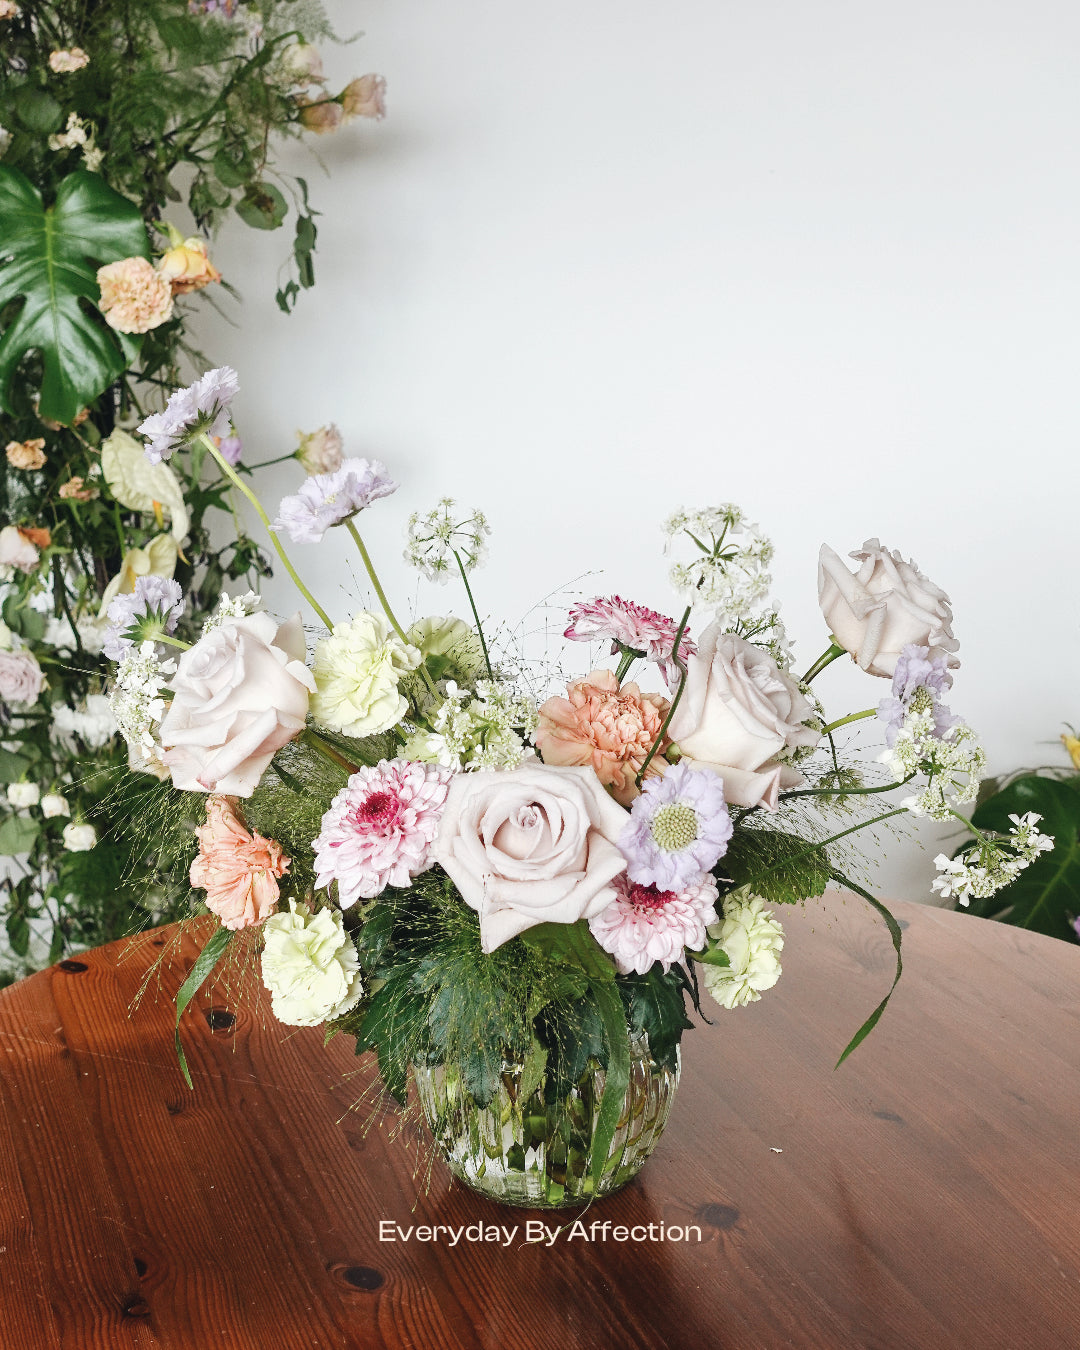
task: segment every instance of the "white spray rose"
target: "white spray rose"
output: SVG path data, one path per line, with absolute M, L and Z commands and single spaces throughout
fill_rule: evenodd
M 40 789 L 38 785 L 30 782 L 19 782 L 10 784 L 7 788 L 6 794 L 9 804 L 18 809 L 38 805 L 40 798 Z
M 70 806 L 66 797 L 61 794 L 53 792 L 45 794 L 41 799 L 40 803 L 42 812 L 46 818 L 63 817 L 70 817 Z
M 759 999 L 761 992 L 773 988 L 781 974 L 779 955 L 784 943 L 782 927 L 765 908 L 763 901 L 742 889 L 724 897 L 724 917 L 721 923 L 709 926 L 708 933 L 728 956 L 730 964 L 726 967 L 702 963 L 700 971 L 707 989 L 717 1002 L 729 1010 Z
M 63 828 L 63 845 L 70 852 L 83 852 L 93 849 L 97 841 L 97 837 L 95 827 L 89 824 L 81 824 L 72 822 Z
M 313 1026 L 343 1014 L 359 1001 L 363 993 L 359 962 L 354 944 L 344 929 L 340 912 L 324 907 L 313 914 L 306 905 L 290 899 L 290 909 L 273 915 L 264 922 L 263 930 L 265 943 L 262 958 L 263 985 L 271 992 L 273 1014 L 284 1024 L 297 1026 Z
M 860 667 L 872 675 L 892 678 L 902 648 L 912 643 L 952 655 L 960 645 L 951 632 L 952 612 L 947 594 L 927 578 L 912 561 L 905 562 L 900 552 L 883 549 L 875 537 L 850 556 L 861 564 L 853 575 L 840 557 L 826 545 L 820 547 L 818 577 L 819 602 L 834 639 L 854 657 Z M 949 666 L 960 664 L 950 655 Z

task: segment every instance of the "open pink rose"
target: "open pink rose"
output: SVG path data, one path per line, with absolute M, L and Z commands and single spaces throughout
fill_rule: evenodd
M 600 669 L 568 685 L 567 698 L 551 697 L 539 708 L 539 723 L 533 739 L 547 765 L 590 765 L 602 785 L 610 786 L 617 801 L 626 806 L 639 794 L 634 781 L 658 733 L 670 704 L 658 694 L 643 694 L 634 682 L 621 686 L 611 670 Z M 656 773 L 661 765 L 654 767 L 669 742 L 665 738 L 649 768 Z
M 235 930 L 261 922 L 276 910 L 279 896 L 278 879 L 288 871 L 290 863 L 278 843 L 255 832 L 249 833 L 228 797 L 212 796 L 207 800 L 207 822 L 196 830 L 201 851 L 191 865 L 190 880 L 192 885 L 206 890 L 206 906 L 221 919 L 223 927 Z
M 779 790 L 788 774 L 793 784 L 799 776 L 775 758 L 785 748 L 816 745 L 821 732 L 804 724 L 813 711 L 792 677 L 780 669 L 769 653 L 713 622 L 702 634 L 697 654 L 689 658 L 686 688 L 669 726 L 671 737 L 690 766 L 710 769 L 722 778 L 725 800 L 742 805 L 775 808 Z
M 611 800 L 590 768 L 549 766 L 532 763 L 507 771 L 483 771 L 459 775 L 451 782 L 436 844 L 435 857 L 454 882 L 467 904 L 479 913 L 482 950 L 487 954 L 530 927 L 544 922 L 569 923 L 598 914 L 617 896 L 611 882 L 627 865 L 615 844 L 628 819 L 627 812 Z
M 24 649 L 15 651 L 0 650 L 0 702 L 7 704 L 31 704 L 35 702 L 45 684 L 44 675 L 36 659 L 30 651 Z
M 304 727 L 314 681 L 304 662 L 306 651 L 299 613 L 281 627 L 265 612 L 227 619 L 179 657 L 177 672 L 169 684 L 173 700 L 161 724 L 162 759 L 171 772 L 174 785 L 181 790 L 214 792 L 242 797 L 250 797 L 276 751 L 297 736 Z

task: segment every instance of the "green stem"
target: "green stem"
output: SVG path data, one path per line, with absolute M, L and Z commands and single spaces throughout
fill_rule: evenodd
M 256 464 L 245 466 L 251 471 L 279 464 L 296 458 L 296 451 L 275 458 L 260 462 Z
M 183 650 L 189 650 L 191 645 L 179 639 L 173 637 L 164 633 L 160 633 L 155 636 L 154 640 Z
M 300 739 L 313 747 L 318 753 L 344 771 L 350 776 L 357 772 L 358 766 L 354 765 L 343 755 L 308 726 L 301 735 Z
M 687 605 L 676 632 L 671 655 L 680 673 L 679 685 L 667 714 L 635 780 L 635 785 L 640 787 L 648 767 L 661 744 L 680 701 L 687 681 L 687 670 L 679 652 L 679 647 L 691 613 L 691 607 Z
M 797 798 L 811 796 L 843 796 L 880 794 L 890 791 L 905 785 L 915 777 L 914 771 L 904 779 L 874 787 L 845 789 L 831 788 L 816 788 L 795 790 L 779 794 L 778 801 L 782 802 Z
M 224 458 L 209 436 L 204 433 L 200 438 L 205 444 L 226 477 L 240 490 L 253 506 L 265 528 L 281 561 L 297 588 L 312 607 L 323 624 L 329 629 L 333 628 L 332 621 L 301 580 L 284 549 L 261 503 L 252 490 L 247 487 Z
M 363 540 L 355 526 L 352 518 L 347 518 L 344 522 L 358 548 L 370 581 L 388 620 L 403 644 L 411 645 L 405 633 L 391 608 Z M 432 695 L 438 698 L 438 691 L 425 665 L 421 663 L 419 670 Z
M 802 678 L 802 683 L 808 684 L 830 664 L 841 656 L 845 654 L 846 649 L 833 641 L 828 648 L 809 669 Z
M 467 576 L 466 570 L 458 551 L 454 548 L 453 554 L 458 564 L 459 569 L 472 611 L 481 644 L 489 678 L 494 680 L 494 674 L 482 626 L 473 595 Z
M 615 675 L 616 679 L 620 684 L 634 662 L 634 661 L 644 654 L 633 649 L 620 644 L 621 650 L 620 660 Z
M 877 708 L 870 708 L 856 713 L 852 713 L 829 724 L 824 728 L 822 734 L 827 735 L 845 725 L 877 715 Z

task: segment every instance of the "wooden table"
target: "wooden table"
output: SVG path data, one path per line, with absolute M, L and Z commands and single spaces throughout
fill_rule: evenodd
M 196 950 L 186 942 L 134 1017 L 127 1011 L 155 949 L 145 941 L 111 946 L 67 962 L 0 993 L 0 1346 L 4 1350 L 114 1347 L 270 1350 L 395 1347 L 586 1348 L 904 1350 L 1077 1350 L 1080 1338 L 1080 951 L 1061 942 L 934 909 L 897 904 L 905 930 L 905 977 L 877 1032 L 838 1072 L 832 1068 L 840 1048 L 889 984 L 891 951 L 883 926 L 857 899 L 834 896 L 782 915 L 788 932 L 782 982 L 760 1002 L 686 1034 L 683 1081 L 664 1141 L 637 1181 L 584 1218 L 646 1231 L 645 1241 L 558 1239 L 552 1247 L 522 1244 L 522 1225 L 543 1215 L 495 1206 L 457 1185 L 436 1161 L 426 1194 L 411 1169 L 425 1155 L 420 1131 L 372 1103 L 372 1067 L 341 1037 L 324 1050 L 319 1030 L 293 1032 L 272 1021 L 264 1004 L 210 989 L 184 1023 L 196 1091 L 185 1089 L 173 1060 L 171 998 Z M 417 1227 L 520 1226 L 512 1241 L 418 1241 Z M 657 1240 L 659 1230 L 697 1228 L 702 1240 Z M 165 928 L 150 937 L 161 948 L 173 934 Z

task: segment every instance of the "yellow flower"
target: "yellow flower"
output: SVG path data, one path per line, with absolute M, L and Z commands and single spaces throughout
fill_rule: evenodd
M 1075 768 L 1080 769 L 1080 738 L 1072 734 L 1065 733 L 1061 735 L 1061 740 Z
M 108 584 L 103 595 L 99 614 L 104 617 L 113 598 L 119 594 L 129 594 L 133 592 L 138 578 L 153 575 L 169 578 L 173 576 L 178 555 L 177 543 L 171 535 L 161 534 L 149 542 L 145 549 L 135 548 L 128 550 L 124 555 L 119 572 Z
M 158 265 L 158 272 L 170 283 L 173 296 L 189 293 L 221 280 L 221 275 L 209 259 L 206 242 L 197 237 L 189 237 L 166 251 Z

